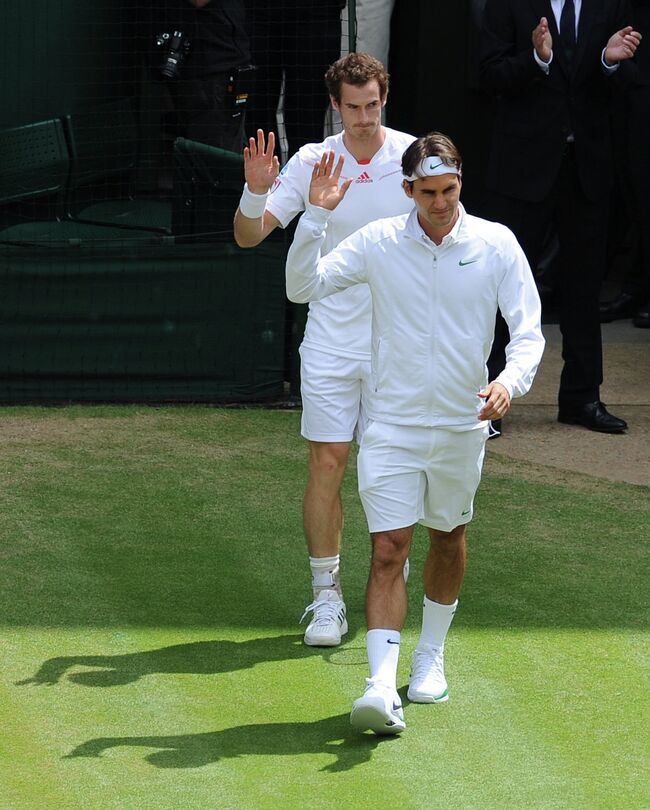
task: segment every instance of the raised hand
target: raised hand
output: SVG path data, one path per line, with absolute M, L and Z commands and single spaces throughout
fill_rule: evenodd
M 640 33 L 634 30 L 631 26 L 627 26 L 611 36 L 606 47 L 604 56 L 606 61 L 609 65 L 632 58 L 641 41 L 642 37 Z
M 244 168 L 246 181 L 251 192 L 258 194 L 264 194 L 271 188 L 279 173 L 279 159 L 274 155 L 275 143 L 275 136 L 273 132 L 269 132 L 268 139 L 268 144 L 265 145 L 265 137 L 262 129 L 257 129 L 257 142 L 254 137 L 249 138 L 249 145 L 244 148 Z
M 335 155 L 334 151 L 327 151 L 314 166 L 309 191 L 309 203 L 330 210 L 334 210 L 342 200 L 354 178 L 348 178 L 339 186 L 339 182 L 344 162 L 344 157 L 340 156 L 334 168 Z
M 546 17 L 542 17 L 539 23 L 532 33 L 532 41 L 534 49 L 541 60 L 546 63 L 550 60 L 552 52 L 552 36 L 549 30 L 548 22 Z

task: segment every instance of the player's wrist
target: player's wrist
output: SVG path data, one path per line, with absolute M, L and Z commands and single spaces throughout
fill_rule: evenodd
M 239 204 L 239 211 L 246 217 L 252 219 L 257 219 L 263 216 L 266 206 L 266 202 L 269 195 L 268 189 L 261 193 L 256 192 L 249 188 L 248 183 L 245 183 Z
M 246 184 L 250 192 L 254 194 L 261 195 L 268 193 L 270 189 L 270 184 L 266 183 L 250 183 L 246 180 Z
M 305 208 L 305 214 L 314 220 L 322 222 L 328 221 L 332 213 L 331 209 L 326 208 L 321 205 L 307 201 Z

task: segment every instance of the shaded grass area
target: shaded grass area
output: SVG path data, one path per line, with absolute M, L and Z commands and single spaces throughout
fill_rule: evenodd
M 350 703 L 361 691 L 366 673 L 362 598 L 370 549 L 352 468 L 345 481 L 346 532 L 343 571 L 351 632 L 339 650 L 309 650 L 303 646 L 297 622 L 310 594 L 300 519 L 306 460 L 297 413 L 193 408 L 73 407 L 62 409 L 1 409 L 0 603 L 4 652 L 0 712 L 7 731 L 0 748 L 5 807 L 371 808 L 641 808 L 650 805 L 645 775 L 649 752 L 643 719 L 648 707 L 648 550 L 638 531 L 650 518 L 648 488 L 617 485 L 581 476 L 554 477 L 541 466 L 488 457 L 470 536 L 470 566 L 446 655 L 452 699 L 443 706 L 406 706 L 407 731 L 399 741 L 354 735 L 347 722 Z M 420 589 L 417 578 L 426 552 L 424 532 L 418 531 L 412 553 L 411 610 L 404 636 L 399 682 L 406 685 L 409 655 L 418 638 Z

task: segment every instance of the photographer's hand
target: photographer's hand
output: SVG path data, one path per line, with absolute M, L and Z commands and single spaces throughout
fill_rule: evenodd
M 264 194 L 271 188 L 279 173 L 279 159 L 274 155 L 275 141 L 275 136 L 273 132 L 269 132 L 268 139 L 268 144 L 265 144 L 265 138 L 263 130 L 257 129 L 257 142 L 252 136 L 249 140 L 249 145 L 244 148 L 244 168 L 246 182 L 251 192 L 258 194 Z

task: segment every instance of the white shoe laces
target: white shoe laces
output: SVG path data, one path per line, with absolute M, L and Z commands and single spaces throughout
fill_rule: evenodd
M 312 611 L 314 612 L 313 624 L 323 627 L 333 623 L 341 624 L 342 600 L 333 601 L 317 600 L 307 606 L 301 618 L 300 622 L 304 621 L 307 615 Z
M 366 687 L 364 693 L 371 689 L 376 688 L 386 691 L 395 692 L 396 690 L 383 681 L 376 678 L 366 677 Z
M 366 687 L 364 691 L 364 696 L 368 694 L 369 691 L 381 692 L 385 700 L 391 702 L 391 710 L 394 712 L 398 712 L 401 717 L 402 704 L 400 696 L 394 686 L 390 686 L 385 682 L 375 678 L 366 678 Z
M 444 680 L 444 660 L 442 652 L 439 648 L 435 648 L 431 651 L 425 650 L 415 650 L 413 655 L 411 671 L 411 681 L 423 681 L 431 675 L 438 676 L 440 680 Z

